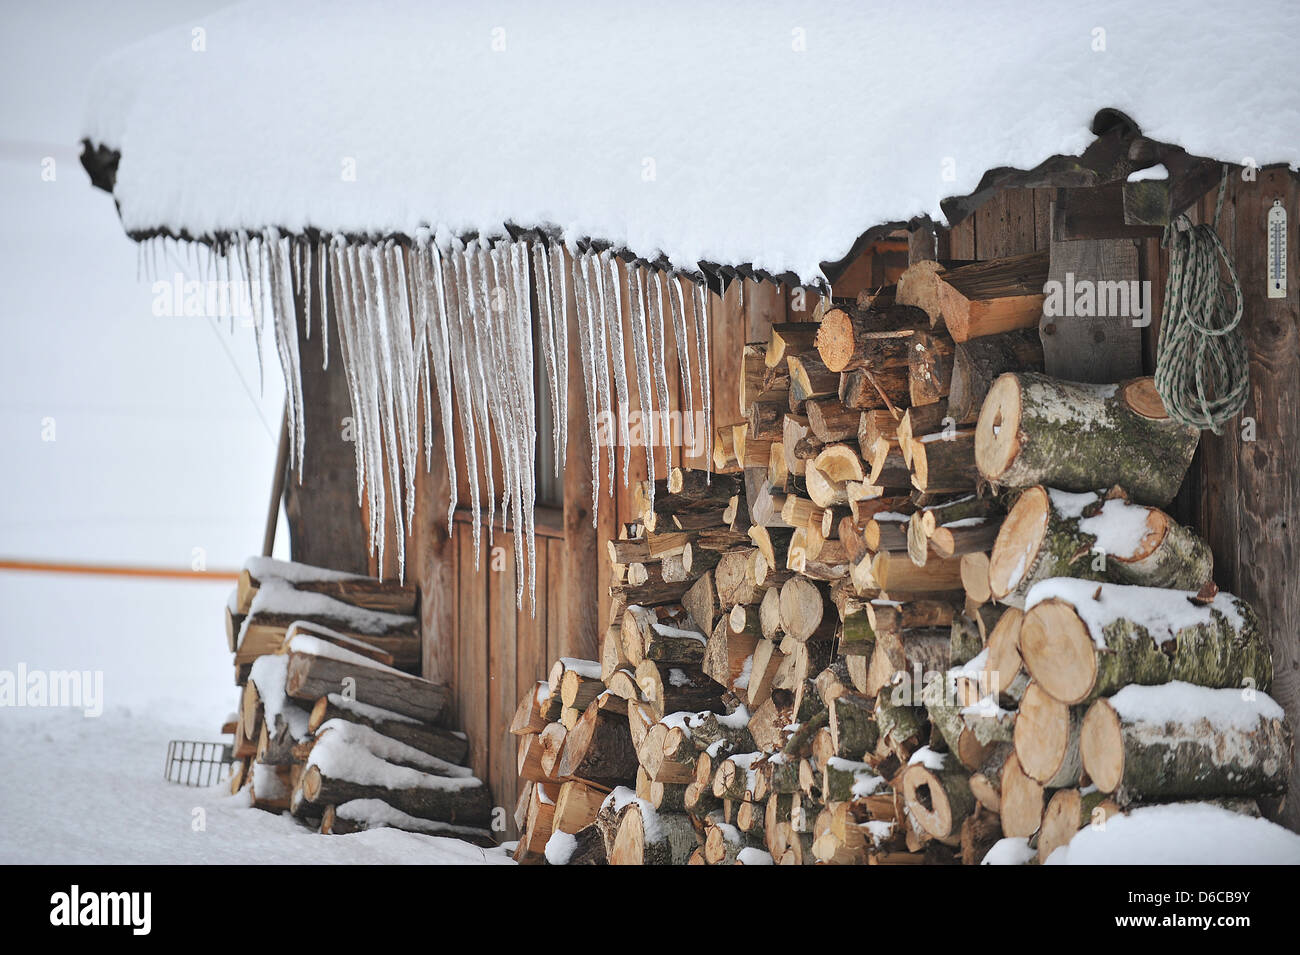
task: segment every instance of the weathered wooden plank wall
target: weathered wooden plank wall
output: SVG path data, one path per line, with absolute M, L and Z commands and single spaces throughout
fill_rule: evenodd
M 444 457 L 449 451 L 441 435 L 435 448 L 434 467 L 417 478 L 416 514 L 408 547 L 408 574 L 420 584 L 426 675 L 452 684 L 455 698 L 454 724 L 470 736 L 470 764 L 491 786 L 495 802 L 505 810 L 504 839 L 517 835 L 510 817 L 519 791 L 515 771 L 515 739 L 508 734 L 509 721 L 524 689 L 546 675 L 557 656 L 596 659 L 600 635 L 609 624 L 609 569 L 603 546 L 633 514 L 631 487 L 647 473 L 644 447 L 633 447 L 625 469 L 621 447 L 615 455 L 615 481 L 610 487 L 607 451 L 601 454 L 601 497 L 597 525 L 592 524 L 591 449 L 586 419 L 586 397 L 570 297 L 569 429 L 562 509 L 538 509 L 537 608 L 514 606 L 516 569 L 512 536 L 498 531 L 489 547 L 486 527 L 482 529 L 480 565 L 476 568 L 468 513 L 469 487 L 458 436 L 449 443 L 457 461 L 459 513 L 449 534 L 446 519 L 450 488 Z M 743 347 L 747 341 L 766 341 L 772 323 L 808 320 L 817 294 L 746 280 L 742 302 L 739 282 L 732 282 L 723 296 L 709 292 L 709 328 L 714 426 L 743 420 L 736 403 Z M 686 405 L 671 320 L 665 342 L 671 410 L 685 414 Z M 698 455 L 684 443 L 684 428 L 672 432 L 673 464 L 706 468 L 711 455 L 711 435 L 701 435 Z M 892 259 L 854 265 L 863 282 L 887 276 L 891 282 L 900 266 L 893 243 L 886 248 Z M 631 407 L 639 408 L 639 388 L 631 351 L 630 310 L 625 308 L 625 362 Z M 662 446 L 655 449 L 656 475 L 665 476 L 666 453 Z M 699 380 L 693 330 L 688 341 L 694 379 Z M 694 303 L 686 294 L 687 329 L 694 329 Z M 692 396 L 697 413 L 702 411 L 702 393 L 698 385 Z M 397 571 L 391 547 L 384 572 Z
M 1261 170 L 1252 181 L 1233 170 L 1216 230 L 1238 269 L 1245 305 L 1242 325 L 1250 357 L 1251 394 L 1241 420 L 1224 428 L 1222 435 L 1204 432 L 1188 478 L 1176 504 L 1176 517 L 1198 528 L 1213 547 L 1217 585 L 1250 601 L 1258 610 L 1273 651 L 1275 678 L 1271 694 L 1286 710 L 1291 727 L 1300 729 L 1300 469 L 1296 465 L 1300 436 L 1300 256 L 1297 222 L 1300 180 L 1285 169 Z M 1287 268 L 1289 279 L 1286 298 L 1268 299 L 1266 281 L 1267 254 L 1266 217 L 1275 199 L 1281 199 L 1288 213 Z M 1157 301 L 1148 339 L 1152 365 L 1169 259 L 1156 240 L 1145 243 L 1144 256 Z M 1278 820 L 1300 832 L 1300 766 L 1293 756 L 1289 791 Z M 1193 221 L 1213 222 L 1217 186 L 1193 209 Z

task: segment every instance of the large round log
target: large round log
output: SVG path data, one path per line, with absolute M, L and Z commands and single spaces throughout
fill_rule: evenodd
M 1155 587 L 1196 590 L 1212 577 L 1213 561 L 1209 546 L 1192 531 L 1180 525 L 1158 508 L 1130 503 L 1120 495 L 1089 492 L 1078 494 L 1036 486 L 1024 489 L 1004 521 L 990 554 L 989 585 L 992 598 L 1014 606 L 1023 606 L 1025 596 L 1033 583 L 1053 577 L 1074 577 Z
M 1023 487 L 1039 484 L 1077 492 L 1120 484 L 1134 501 L 1161 506 L 1172 500 L 1189 465 L 1200 433 L 1169 418 L 1149 378 L 1136 379 L 1121 386 L 1064 382 L 1034 373 L 1007 373 L 996 380 L 986 399 L 976 427 L 975 458 L 981 475 L 996 486 Z
M 824 316 L 817 333 L 815 343 L 822 362 L 829 371 L 838 372 L 854 369 L 880 370 L 890 368 L 907 368 L 911 333 L 916 330 L 929 330 L 929 317 L 915 307 L 895 305 L 881 310 L 861 310 L 851 307 L 830 308 Z
M 566 736 L 565 744 L 555 768 L 557 776 L 577 779 L 604 787 L 611 787 L 626 783 L 635 778 L 638 762 L 626 716 L 592 703 Z
M 1151 685 L 1177 680 L 1209 687 L 1252 686 L 1266 691 L 1272 680 L 1272 660 L 1253 608 L 1243 600 L 1221 592 L 1206 604 L 1191 592 L 1056 578 L 1040 583 L 1030 592 L 1020 635 L 1020 653 L 1031 676 L 1050 695 L 1063 703 L 1076 704 L 1113 693 L 1131 683 Z
M 1132 686 L 1091 705 L 1083 722 L 1081 745 L 1084 767 L 1101 792 L 1114 793 L 1118 803 L 1186 798 L 1275 795 L 1285 791 L 1291 762 L 1292 741 L 1282 708 L 1266 694 L 1256 693 L 1248 700 L 1240 689 L 1209 689 L 1181 683 L 1150 687 Z
M 1014 753 L 1007 758 L 1002 768 L 1000 783 L 1000 807 L 1004 836 L 1029 837 L 1039 830 L 1044 810 L 1044 790 L 1042 785 L 1024 773 Z

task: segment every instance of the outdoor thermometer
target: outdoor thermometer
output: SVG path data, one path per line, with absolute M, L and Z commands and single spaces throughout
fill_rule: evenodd
M 1287 214 L 1281 199 L 1275 199 L 1267 217 L 1268 294 L 1268 298 L 1286 298 L 1287 270 Z

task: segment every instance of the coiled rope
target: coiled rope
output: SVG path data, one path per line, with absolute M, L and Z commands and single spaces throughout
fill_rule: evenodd
M 1154 384 L 1169 415 L 1181 423 L 1220 434 L 1223 425 L 1244 409 L 1249 393 L 1249 372 L 1247 348 L 1239 327 L 1243 312 L 1243 297 L 1237 273 L 1216 231 L 1229 173 L 1225 165 L 1212 225 L 1193 225 L 1186 215 L 1180 215 L 1165 228 L 1162 245 L 1170 249 L 1170 264 L 1162 312 Z M 1220 274 L 1220 259 L 1230 278 L 1231 298 Z

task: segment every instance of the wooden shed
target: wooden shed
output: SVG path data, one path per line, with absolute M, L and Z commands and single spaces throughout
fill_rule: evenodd
M 799 271 L 794 255 L 739 260 L 709 255 L 706 243 L 689 266 L 681 249 L 634 240 L 671 231 L 727 234 L 732 222 L 690 222 L 688 209 L 671 209 L 650 227 L 609 235 L 574 230 L 561 207 L 551 219 L 519 219 L 506 202 L 495 234 L 419 208 L 414 229 L 378 211 L 374 222 L 335 212 L 333 191 L 300 207 L 253 197 L 226 215 L 220 208 L 240 187 L 182 173 L 150 188 L 144 173 L 128 171 L 135 142 L 182 144 L 145 165 L 187 163 L 186 124 L 154 108 L 168 101 L 142 95 L 114 132 L 88 136 L 82 158 L 94 184 L 113 193 L 146 264 L 164 250 L 187 256 L 199 280 L 244 276 L 257 290 L 259 315 L 274 326 L 290 389 L 284 495 L 294 561 L 417 585 L 423 675 L 451 692 L 450 723 L 468 735 L 468 765 L 488 784 L 496 807 L 524 806 L 497 834 L 527 838 L 529 797 L 543 782 L 521 777 L 516 712 L 559 659 L 602 661 L 603 640 L 619 640 L 631 585 L 611 543 L 644 536 L 648 493 L 666 494 L 672 469 L 739 473 L 741 524 L 785 541 L 797 527 L 781 514 L 786 499 L 810 497 L 803 481 L 767 459 L 794 452 L 780 423 L 788 414 L 807 424 L 806 400 L 752 370 L 777 331 L 816 358 L 821 337 L 789 331 L 840 309 L 862 323 L 894 306 L 924 310 L 914 278 L 987 264 L 1007 271 L 986 283 L 988 301 L 1018 303 L 966 339 L 954 332 L 952 303 L 928 310 L 937 345 L 915 332 L 934 382 L 896 402 L 862 364 L 892 418 L 948 399 L 954 344 L 1016 329 L 1033 337 L 1038 359 L 997 369 L 1089 384 L 1122 383 L 1157 374 L 1172 248 L 1187 226 L 1211 225 L 1238 282 L 1249 384 L 1243 405 L 1202 434 L 1173 501 L 1147 500 L 1205 540 L 1213 557 L 1212 584 L 1254 607 L 1271 662 L 1271 695 L 1300 726 L 1300 476 L 1293 459 L 1300 437 L 1300 296 L 1296 281 L 1297 155 L 1202 155 L 1176 144 L 1186 112 L 1150 117 L 1102 100 L 1076 122 L 1081 149 L 1057 152 L 1048 136 L 1042 162 L 985 167 L 940 189 L 938 210 L 908 196 L 858 220 L 856 242 L 822 247 L 819 275 Z M 1259 793 L 1258 810 L 1300 832 L 1300 770 L 1289 747 L 1286 766 L 1273 771 Z M 899 595 L 879 580 L 839 606 L 822 667 L 852 655 L 846 630 L 863 603 Z M 727 458 L 731 427 L 754 421 L 758 398 L 778 402 L 776 430 L 740 461 Z M 920 511 L 969 492 L 983 498 L 999 485 L 970 458 L 968 476 L 930 496 L 913 480 Z M 216 97 L 223 78 L 259 48 L 240 39 L 247 22 L 229 19 L 227 63 L 190 83 Z M 1119 312 L 1072 307 L 1083 287 L 1133 295 Z M 861 581 L 848 568 L 894 548 L 878 543 L 833 577 L 811 578 L 827 595 Z M 820 448 L 843 442 L 869 463 L 858 422 L 867 406 L 848 405 L 854 429 L 814 443 Z M 637 411 L 667 425 L 667 434 L 648 443 L 622 430 Z M 537 143 L 578 120 L 559 105 L 538 122 Z M 1079 792 L 1080 767 L 1038 789 L 1050 817 L 1052 792 Z M 833 810 L 824 752 L 814 763 L 818 811 Z M 813 124 L 803 136 L 807 150 L 834 149 L 839 133 Z M 699 627 L 702 643 L 734 616 L 725 598 Z M 362 57 L 362 93 L 392 80 Z M 851 498 L 817 510 L 866 524 Z M 886 179 L 894 172 L 887 155 L 866 161 L 863 175 Z M 718 689 L 730 712 L 746 701 L 739 683 Z M 401 194 L 401 181 L 381 176 L 375 195 Z M 784 563 L 771 568 L 774 583 L 803 578 Z M 1092 491 L 1105 492 L 1120 479 L 1102 467 Z M 1212 687 L 1243 689 L 1231 665 Z M 980 617 L 969 587 L 956 616 Z M 954 154 L 989 155 L 983 144 L 956 142 Z M 929 745 L 955 759 L 958 745 L 933 736 Z M 263 128 L 252 122 L 221 134 L 235 140 Z M 1153 67 L 1131 51 L 1134 82 Z M 497 110 L 509 99 L 488 87 L 483 103 Z M 836 693 L 818 687 L 834 721 Z M 953 555 L 988 553 L 991 539 Z M 867 693 L 837 670 L 849 695 Z M 900 135 L 883 114 L 880 136 Z M 664 604 L 678 605 L 687 576 Z M 954 425 L 977 434 L 974 416 Z M 834 182 L 818 198 L 835 204 Z M 1065 311 L 1043 304 L 1058 293 Z M 895 785 L 902 802 L 904 759 Z M 780 244 L 778 226 L 761 240 Z M 710 159 L 706 176 L 728 164 Z M 1138 124 L 1159 124 L 1153 139 Z

